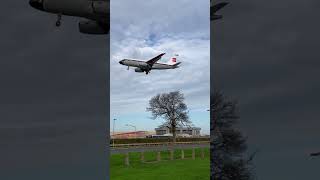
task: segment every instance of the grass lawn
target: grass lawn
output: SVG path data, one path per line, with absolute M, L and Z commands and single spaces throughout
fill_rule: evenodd
M 124 164 L 124 159 L 125 155 L 119 154 L 111 155 L 110 168 L 110 174 L 111 180 L 210 180 L 210 165 L 209 148 L 206 148 L 204 152 L 205 152 L 205 158 L 201 160 L 201 153 L 200 149 L 196 149 L 196 159 L 194 160 L 191 159 L 192 155 L 192 150 L 190 149 L 185 150 L 185 159 L 181 160 L 181 150 L 175 150 L 174 155 L 175 160 L 170 161 L 170 151 L 161 151 L 161 162 L 152 162 L 156 160 L 156 152 L 145 152 L 145 161 L 148 163 L 140 163 L 140 153 L 129 153 L 130 161 L 130 166 L 126 167 Z

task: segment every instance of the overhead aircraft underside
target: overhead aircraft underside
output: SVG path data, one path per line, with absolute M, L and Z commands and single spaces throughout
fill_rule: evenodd
M 105 34 L 109 33 L 110 25 L 109 19 L 110 15 L 109 2 L 108 0 L 30 0 L 30 5 L 35 8 L 39 10 L 52 13 L 57 14 L 56 26 L 61 26 L 62 15 L 81 17 L 86 18 L 87 20 L 79 22 L 79 31 L 83 33 L 92 34 Z

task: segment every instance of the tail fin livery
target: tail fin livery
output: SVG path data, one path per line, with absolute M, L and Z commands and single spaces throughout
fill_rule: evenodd
M 173 65 L 178 64 L 177 61 L 178 54 L 175 55 L 170 59 L 168 63 L 169 65 Z M 180 63 L 179 62 L 179 64 L 180 64 Z

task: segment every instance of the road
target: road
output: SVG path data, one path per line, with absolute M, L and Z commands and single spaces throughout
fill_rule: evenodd
M 110 148 L 110 153 L 113 154 L 119 154 L 131 152 L 136 152 L 153 151 L 162 151 L 169 150 L 173 148 L 174 149 L 184 149 L 201 148 L 209 148 L 210 146 L 209 142 L 208 144 L 182 144 L 170 145 L 152 146 L 141 146 L 137 147 L 121 148 Z

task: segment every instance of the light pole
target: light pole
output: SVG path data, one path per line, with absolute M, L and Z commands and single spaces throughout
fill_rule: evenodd
M 135 139 L 136 137 L 136 126 L 128 124 L 125 125 L 128 126 L 134 127 L 135 131 Z
M 115 128 L 115 121 L 118 119 L 114 118 L 113 121 L 113 146 L 114 148 L 114 144 L 115 134 L 114 130 Z

